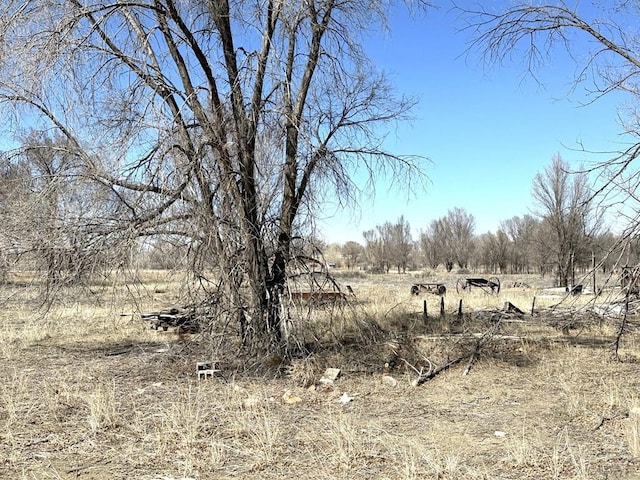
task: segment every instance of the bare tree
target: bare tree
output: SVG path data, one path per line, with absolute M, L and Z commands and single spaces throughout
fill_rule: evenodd
M 420 178 L 417 157 L 395 155 L 383 149 L 379 126 L 404 119 L 415 101 L 395 95 L 385 75 L 377 72 L 360 45 L 362 32 L 383 28 L 391 1 L 337 0 L 236 0 L 106 2 L 101 0 L 9 0 L 1 5 L 2 33 L 0 40 L 0 102 L 14 110 L 12 131 L 28 126 L 44 130 L 55 129 L 66 141 L 68 155 L 84 176 L 110 188 L 125 214 L 102 223 L 105 230 L 127 230 L 138 236 L 167 235 L 186 238 L 197 255 L 196 267 L 201 272 L 212 269 L 220 275 L 225 310 L 234 315 L 252 352 L 282 351 L 279 293 L 285 288 L 292 239 L 308 230 L 313 210 L 329 190 L 344 204 L 354 199 L 358 187 L 350 173 L 357 167 L 374 176 L 381 171 L 392 178 Z M 413 3 L 423 8 L 427 3 L 417 0 Z
M 389 225 L 390 237 L 390 244 L 389 246 L 391 262 L 396 266 L 398 273 L 405 273 L 410 261 L 413 250 L 413 243 L 410 224 L 403 216 L 400 216 L 396 223 Z
M 442 263 L 449 272 L 456 264 L 461 268 L 467 268 L 474 249 L 475 218 L 463 208 L 455 207 L 447 212 L 446 216 L 432 221 L 427 230 L 421 236 L 421 249 L 427 254 L 432 266 Z
M 24 229 L 28 216 L 24 214 L 28 210 L 30 186 L 30 173 L 26 165 L 21 162 L 8 163 L 3 161 L 0 165 L 0 220 L 2 224 L 0 231 L 0 280 L 6 281 L 10 272 L 18 263 L 24 251 L 21 233 Z
M 622 245 L 620 244 L 618 235 L 610 231 L 603 231 L 593 239 L 593 254 L 596 260 L 600 260 L 600 269 L 602 273 L 609 274 L 616 266 L 618 259 L 622 259 L 626 265 L 634 265 L 638 263 L 638 258 L 632 258 L 631 253 L 634 249 L 630 246 L 624 250 Z M 626 249 L 626 255 L 623 254 Z
M 475 228 L 475 218 L 463 208 L 456 207 L 448 211 L 447 216 L 443 218 L 446 231 L 450 239 L 451 254 L 454 261 L 462 268 L 466 268 L 472 255 L 474 247 L 473 241 Z
M 440 263 L 442 263 L 442 253 L 439 247 L 438 240 L 436 237 L 435 225 L 433 221 L 425 230 L 420 233 L 419 246 L 422 257 L 426 265 L 433 269 L 437 268 Z
M 350 270 L 354 268 L 358 263 L 364 252 L 363 246 L 357 242 L 353 241 L 347 241 L 342 247 L 342 257 L 345 259 L 347 268 Z
M 519 273 L 529 273 L 530 268 L 533 264 L 533 250 L 532 246 L 535 240 L 534 235 L 539 221 L 531 215 L 527 214 L 521 217 L 516 216 L 501 222 L 501 230 L 505 232 L 512 245 L 510 261 L 514 272 Z
M 365 240 L 365 253 L 368 260 L 372 266 L 375 273 L 388 273 L 391 263 L 391 253 L 390 249 L 391 241 L 391 223 L 386 221 L 383 225 L 379 225 L 374 229 L 363 232 L 363 236 Z
M 22 141 L 23 147 L 19 155 L 7 165 L 10 176 L 7 180 L 0 217 L 3 227 L 0 237 L 2 249 L 14 253 L 14 266 L 41 272 L 45 282 L 45 293 L 51 293 L 53 288 L 68 285 L 76 285 L 103 271 L 106 263 L 119 264 L 125 261 L 124 250 L 115 247 L 116 236 L 112 235 L 108 238 L 95 233 L 96 226 L 106 213 L 117 214 L 112 208 L 113 195 L 111 191 L 103 185 L 88 182 L 78 174 L 73 155 L 68 155 L 67 140 L 59 135 L 52 138 L 46 134 L 31 132 Z
M 392 265 L 397 268 L 398 273 L 406 271 L 413 248 L 413 243 L 409 224 L 402 215 L 396 223 L 386 222 L 381 225 L 377 225 L 375 229 L 370 230 L 363 233 L 365 240 L 365 251 L 369 260 L 373 264 L 376 271 L 387 273 Z
M 550 165 L 546 167 L 543 173 L 539 173 L 534 177 L 532 189 L 533 197 L 540 210 L 538 214 L 548 233 L 540 236 L 539 240 L 546 251 L 552 252 L 559 286 L 566 286 L 573 282 L 573 268 L 576 263 L 584 259 L 585 255 L 590 252 L 589 237 L 593 225 L 589 223 L 592 217 L 590 201 L 592 193 L 588 185 L 588 176 L 584 173 L 577 173 L 571 174 L 569 164 L 562 159 L 559 155 L 555 155 Z
M 512 245 L 508 237 L 504 231 L 499 229 L 495 235 L 495 241 L 494 245 L 495 257 L 494 256 L 495 264 L 501 273 L 507 273 L 507 268 L 509 261 L 510 254 L 512 249 Z
M 508 237 L 502 230 L 498 230 L 495 234 L 490 232 L 483 234 L 476 238 L 478 246 L 475 250 L 479 256 L 479 260 L 486 270 L 491 273 L 505 273 L 509 262 L 509 256 L 512 245 Z

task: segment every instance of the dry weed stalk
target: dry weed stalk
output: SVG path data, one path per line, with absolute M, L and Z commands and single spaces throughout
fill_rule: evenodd
M 104 383 L 96 385 L 95 389 L 86 394 L 85 399 L 89 408 L 88 422 L 91 433 L 95 433 L 100 430 L 115 426 L 118 422 L 118 409 L 115 392 L 116 388 L 114 383 Z
M 626 434 L 627 444 L 630 452 L 635 458 L 640 457 L 640 406 L 634 405 L 629 411 L 629 415 L 626 430 Z

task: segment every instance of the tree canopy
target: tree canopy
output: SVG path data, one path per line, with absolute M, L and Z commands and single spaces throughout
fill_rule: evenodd
M 92 0 L 9 0 L 0 7 L 0 100 L 20 147 L 5 154 L 8 160 L 25 155 L 24 138 L 58 138 L 57 145 L 70 167 L 56 176 L 89 179 L 109 194 L 115 207 L 96 218 L 83 218 L 93 234 L 110 235 L 117 231 L 130 238 L 160 236 L 184 239 L 194 253 L 193 267 L 200 273 L 213 269 L 220 278 L 219 296 L 241 326 L 245 343 L 256 349 L 281 349 L 283 344 L 279 315 L 279 295 L 286 286 L 286 272 L 294 258 L 291 241 L 300 233 L 309 232 L 315 208 L 330 192 L 344 204 L 353 200 L 358 187 L 352 174 L 356 171 L 420 178 L 419 157 L 397 155 L 384 149 L 384 125 L 407 118 L 415 100 L 396 94 L 388 79 L 368 59 L 362 45 L 363 33 L 384 30 L 391 0 L 238 0 L 207 0 L 184 2 L 176 0 L 143 0 L 136 2 Z M 423 9 L 427 3 L 417 0 L 413 4 Z

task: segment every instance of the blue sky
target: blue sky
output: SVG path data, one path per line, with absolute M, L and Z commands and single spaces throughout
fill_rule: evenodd
M 532 212 L 535 206 L 531 196 L 531 187 L 534 176 L 545 168 L 557 152 L 574 166 L 598 159 L 595 155 L 577 151 L 581 143 L 590 151 L 610 151 L 619 148 L 621 127 L 617 123 L 617 110 L 622 98 L 613 96 L 603 98 L 587 106 L 580 106 L 586 97 L 582 87 L 571 93 L 572 81 L 575 77 L 576 65 L 562 52 L 555 53 L 538 73 L 538 82 L 525 74 L 523 65 L 516 60 L 503 65 L 486 65 L 476 53 L 466 54 L 470 32 L 460 32 L 462 24 L 457 14 L 443 7 L 413 18 L 404 10 L 396 9 L 390 15 L 390 35 L 373 37 L 367 44 L 368 52 L 381 69 L 387 72 L 399 91 L 419 97 L 419 104 L 414 111 L 415 120 L 390 133 L 386 145 L 395 153 L 423 155 L 431 160 L 423 166 L 429 178 L 426 188 L 408 199 L 406 193 L 380 184 L 375 199 L 363 199 L 359 212 L 327 210 L 319 226 L 326 241 L 341 243 L 351 240 L 363 243 L 362 232 L 403 215 L 411 224 L 416 240 L 420 231 L 455 207 L 462 207 L 476 218 L 476 234 L 497 231 L 501 221 Z

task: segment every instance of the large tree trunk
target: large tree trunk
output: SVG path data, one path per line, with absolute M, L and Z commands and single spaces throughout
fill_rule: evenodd
M 245 253 L 245 257 L 248 270 L 246 276 L 249 286 L 248 308 L 250 319 L 248 323 L 250 327 L 245 331 L 244 345 L 254 352 L 281 353 L 284 349 L 282 334 L 280 296 L 285 287 L 286 279 L 285 273 L 287 254 L 289 247 L 288 235 L 281 235 L 278 244 L 277 250 L 271 268 L 269 268 L 269 261 L 265 246 L 261 237 L 252 232 L 249 236 Z

